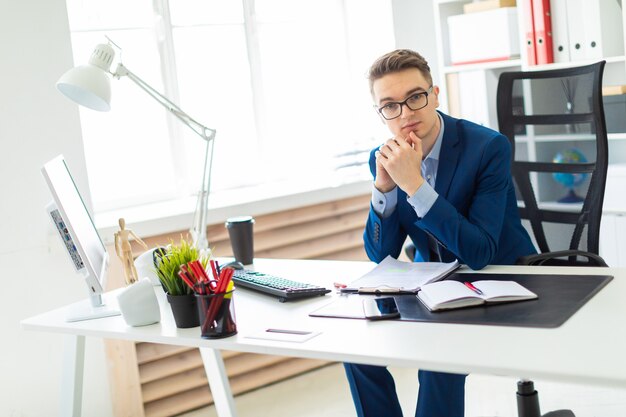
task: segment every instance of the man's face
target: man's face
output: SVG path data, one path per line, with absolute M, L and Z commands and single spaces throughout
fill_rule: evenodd
M 401 105 L 401 115 L 390 120 L 383 119 L 393 135 L 406 138 L 412 130 L 420 138 L 428 142 L 434 141 L 438 133 L 437 124 L 438 117 L 435 109 L 439 106 L 438 98 L 439 89 L 436 85 L 428 95 L 428 105 L 418 110 L 412 110 L 406 105 Z M 388 74 L 374 81 L 372 87 L 375 104 L 377 109 L 391 102 L 402 102 L 418 93 L 428 92 L 431 86 L 418 69 L 412 68 Z

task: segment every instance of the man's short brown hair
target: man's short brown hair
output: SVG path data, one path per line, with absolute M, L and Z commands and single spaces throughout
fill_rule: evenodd
M 397 49 L 378 58 L 372 65 L 369 71 L 368 76 L 370 91 L 373 95 L 373 83 L 378 79 L 388 74 L 401 71 L 406 69 L 415 68 L 419 70 L 427 81 L 432 85 L 432 77 L 430 73 L 430 68 L 426 60 L 417 52 L 407 49 Z

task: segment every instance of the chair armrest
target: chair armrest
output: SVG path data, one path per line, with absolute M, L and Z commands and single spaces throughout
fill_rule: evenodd
M 520 257 L 517 261 L 517 265 L 532 265 L 537 266 L 546 265 L 569 266 L 588 266 L 609 267 L 603 259 L 603 258 L 596 254 L 589 252 L 577 250 L 561 250 L 563 251 L 558 251 L 536 254 Z M 575 258 L 578 257 L 586 258 L 588 261 L 579 261 Z M 570 258 L 568 259 L 560 259 L 562 258 Z

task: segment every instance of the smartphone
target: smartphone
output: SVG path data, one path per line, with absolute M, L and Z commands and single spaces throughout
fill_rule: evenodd
M 379 297 L 375 298 L 363 299 L 363 308 L 366 319 L 376 320 L 401 317 L 394 297 Z

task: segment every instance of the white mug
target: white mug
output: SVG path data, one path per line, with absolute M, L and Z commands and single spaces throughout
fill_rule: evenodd
M 153 286 L 149 278 L 143 278 L 138 281 L 130 285 L 122 291 L 117 297 L 119 308 L 124 319 L 129 326 L 141 326 L 153 324 L 160 321 L 160 311 L 158 301 L 154 292 Z

